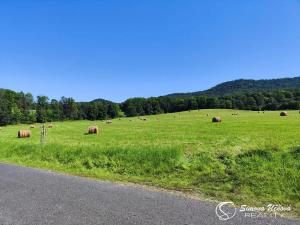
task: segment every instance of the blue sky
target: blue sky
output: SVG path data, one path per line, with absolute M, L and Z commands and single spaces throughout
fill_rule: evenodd
M 185 92 L 203 90 L 221 82 L 240 78 L 265 79 L 269 78 L 290 77 L 300 75 L 300 0 L 275 0 L 229 1 L 168 0 L 134 1 L 129 0 L 75 1 L 68 0 L 62 1 L 12 1 L 0 1 L 0 87 L 33 93 L 35 96 L 43 94 L 53 98 L 70 95 L 80 102 L 99 98 L 103 98 L 119 102 L 131 97 L 141 96 L 146 97 L 162 95 L 175 92 Z

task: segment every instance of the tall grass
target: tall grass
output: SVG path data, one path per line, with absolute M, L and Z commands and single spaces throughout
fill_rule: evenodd
M 154 176 L 159 176 L 164 173 L 171 173 L 178 167 L 183 157 L 183 152 L 177 148 L 164 148 L 150 147 L 141 149 L 119 148 L 105 148 L 98 146 L 67 146 L 51 144 L 43 146 L 30 144 L 23 144 L 13 146 L 5 145 L 5 148 L 1 147 L 1 158 L 9 159 L 11 158 L 18 159 L 25 162 L 43 162 L 53 164 L 57 164 L 71 168 L 94 169 L 102 169 L 120 174 L 133 175 L 142 175 L 147 174 Z
M 281 151 L 272 148 L 251 150 L 235 155 L 224 153 L 217 153 L 204 152 L 188 155 L 184 154 L 179 148 L 150 148 L 133 150 L 128 148 L 104 148 L 100 146 L 78 146 L 48 145 L 43 146 L 37 145 L 24 145 L 7 146 L 1 145 L 0 158 L 28 165 L 34 165 L 49 168 L 64 168 L 65 171 L 76 173 L 80 170 L 86 176 L 101 177 L 102 172 L 113 175 L 128 181 L 137 181 L 178 190 L 187 190 L 204 194 L 209 197 L 226 200 L 230 199 L 238 203 L 259 204 L 257 203 L 289 204 L 294 207 L 294 213 L 300 214 L 300 147 L 291 149 L 287 151 Z

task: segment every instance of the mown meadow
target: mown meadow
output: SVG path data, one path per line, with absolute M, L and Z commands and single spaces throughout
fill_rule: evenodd
M 53 128 L 48 129 L 47 142 L 41 147 L 40 142 L 40 131 L 38 123 L 32 131 L 31 138 L 17 139 L 17 131 L 21 129 L 30 129 L 28 125 L 4 126 L 0 132 L 0 161 L 35 167 L 50 169 L 72 174 L 116 181 L 131 182 L 181 191 L 212 200 L 231 200 L 238 204 L 245 204 L 257 206 L 269 203 L 285 205 L 292 205 L 293 215 L 300 215 L 300 115 L 298 111 L 288 111 L 288 117 L 279 117 L 279 111 L 270 111 L 262 112 L 216 109 L 212 110 L 200 110 L 140 117 L 114 119 L 110 125 L 103 121 L 73 121 L 53 123 Z M 87 135 L 87 128 L 96 124 L 100 129 L 100 133 L 96 135 Z M 221 123 L 211 123 L 212 116 L 219 116 L 223 119 Z

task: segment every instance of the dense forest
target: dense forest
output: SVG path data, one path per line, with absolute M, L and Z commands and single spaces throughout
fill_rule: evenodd
M 221 83 L 207 90 L 203 91 L 194 92 L 188 93 L 176 93 L 167 95 L 170 97 L 188 97 L 200 95 L 219 96 L 231 95 L 234 94 L 248 92 L 254 92 L 269 91 L 281 89 L 294 88 L 300 88 L 300 77 L 295 77 L 293 78 L 268 79 L 255 80 L 249 79 L 242 79 Z
M 279 90 L 259 92 L 240 93 L 223 96 L 211 96 L 203 95 L 181 98 L 165 96 L 145 99 L 146 98 L 134 98 L 126 100 L 125 102 L 121 104 L 121 108 L 125 114 L 125 115 L 130 116 L 144 115 L 176 112 L 189 110 L 202 109 L 224 108 L 229 109 L 254 110 L 269 110 L 292 109 L 300 109 L 300 89 L 288 89 L 284 90 Z
M 124 116 L 137 116 L 177 112 L 189 110 L 213 108 L 239 109 L 246 110 L 268 110 L 291 109 L 300 109 L 300 88 L 296 89 L 282 89 L 270 91 L 238 93 L 224 96 L 213 96 L 203 95 L 180 98 L 166 96 L 146 98 L 131 98 L 120 104 L 100 99 L 89 102 L 76 102 L 71 98 L 62 97 L 60 100 L 50 99 L 45 96 L 38 96 L 35 100 L 31 93 L 15 92 L 10 90 L 0 89 L 0 125 L 23 123 L 41 123 L 51 121 L 76 120 L 84 119 L 91 120 L 101 120 Z
M 90 102 L 75 102 L 75 100 L 71 98 L 62 97 L 59 101 L 54 99 L 50 100 L 45 96 L 38 96 L 35 101 L 31 93 L 22 93 L 24 92 L 16 93 L 15 91 L 0 89 L 0 124 L 1 126 L 9 124 L 26 123 L 33 123 L 37 122 L 41 123 L 51 121 L 76 120 L 84 119 L 93 120 L 102 120 L 108 118 L 114 118 L 120 115 L 120 111 L 119 104 L 104 100 L 97 100 Z

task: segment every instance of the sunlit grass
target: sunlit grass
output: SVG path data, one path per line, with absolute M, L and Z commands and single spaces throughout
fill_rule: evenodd
M 292 204 L 295 214 L 300 214 L 300 158 L 299 154 L 300 138 L 300 116 L 298 111 L 289 111 L 288 117 L 280 117 L 278 112 L 270 112 L 260 113 L 248 111 L 238 111 L 239 116 L 232 116 L 233 110 L 202 110 L 142 117 L 148 119 L 144 121 L 137 118 L 129 118 L 115 119 L 111 125 L 101 121 L 93 121 L 57 122 L 52 129 L 48 129 L 47 145 L 41 147 L 39 143 L 39 128 L 32 129 L 32 137 L 27 139 L 17 139 L 17 133 L 18 129 L 29 129 L 29 125 L 6 126 L 0 132 L 0 160 L 19 164 L 52 169 L 79 175 L 95 177 L 106 179 L 134 182 L 153 185 L 170 189 L 185 191 L 219 200 L 232 200 L 239 204 L 245 203 L 262 204 L 267 202 L 285 204 Z M 89 125 L 97 125 L 100 129 L 100 135 L 85 135 Z M 211 123 L 212 116 L 222 116 L 222 123 Z

